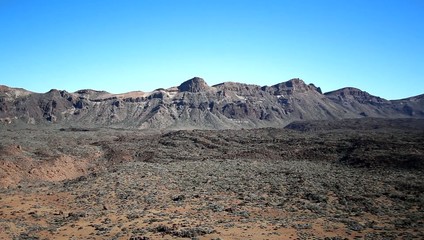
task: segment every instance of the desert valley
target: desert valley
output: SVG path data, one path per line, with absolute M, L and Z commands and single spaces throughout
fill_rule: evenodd
M 71 93 L 64 90 L 51 90 L 45 94 L 0 85 L 0 239 L 208 239 L 424 239 L 424 95 L 397 100 L 387 100 L 350 87 L 324 93 L 316 86 L 295 78 L 272 86 L 261 86 L 230 82 L 209 86 L 203 78 L 194 77 L 175 87 L 163 88 L 150 92 L 137 91 L 121 94 L 92 90 L 82 90 Z

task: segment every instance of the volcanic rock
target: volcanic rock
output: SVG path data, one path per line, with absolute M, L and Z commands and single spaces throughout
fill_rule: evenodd
M 197 77 L 195 77 L 182 83 L 178 88 L 179 91 L 184 92 L 193 92 L 191 93 L 201 92 L 205 91 L 209 89 L 209 87 L 205 81 L 201 78 Z
M 212 86 L 208 85 L 202 78 L 195 77 L 184 82 L 177 87 L 161 88 L 151 92 L 136 91 L 122 94 L 112 94 L 107 92 L 86 89 L 71 93 L 65 91 L 53 90 L 43 94 L 4 86 L 0 86 L 0 124 L 49 124 L 53 123 L 78 127 L 112 126 L 121 128 L 156 129 L 214 129 L 276 127 L 283 127 L 294 121 L 317 120 L 335 120 L 339 119 L 373 117 L 382 118 L 424 118 L 424 95 L 398 100 L 388 100 L 375 96 L 356 88 L 345 88 L 323 94 L 320 88 L 312 84 L 307 84 L 302 80 L 297 78 L 270 86 L 262 86 L 232 82 L 226 82 Z

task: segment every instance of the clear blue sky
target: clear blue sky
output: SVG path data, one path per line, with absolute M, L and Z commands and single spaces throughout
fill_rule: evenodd
M 424 93 L 424 0 L 287 0 L 168 0 L 4 0 L 0 0 L 0 84 L 16 87 L 22 87 L 32 91 L 45 92 L 53 88 L 71 91 L 87 88 L 110 91 L 116 93 L 138 90 L 150 91 L 157 88 L 175 86 L 194 76 L 202 77 L 211 85 L 226 81 L 234 81 L 262 85 L 271 85 L 297 77 L 321 87 L 326 92 L 350 85 L 388 99 L 397 99 Z

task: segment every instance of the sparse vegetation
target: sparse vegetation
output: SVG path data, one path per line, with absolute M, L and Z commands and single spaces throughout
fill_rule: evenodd
M 63 128 L 2 130 L 1 164 L 2 170 L 1 180 L 14 179 L 14 173 L 20 176 L 20 181 L 12 182 L 0 191 L 0 239 L 52 239 L 56 238 L 93 239 L 234 239 L 306 239 L 310 238 L 331 239 L 359 238 L 372 239 L 419 239 L 424 237 L 424 183 L 423 179 L 424 135 L 420 120 L 408 120 L 409 124 L 397 124 L 376 129 L 358 126 L 358 130 L 352 130 L 348 127 L 333 130 L 317 127 L 301 130 L 265 129 L 209 131 L 181 131 L 160 133 L 107 129 L 91 129 L 87 131 L 68 131 Z M 53 162 L 60 167 L 64 155 L 83 165 L 85 170 L 78 176 L 62 179 L 53 176 L 62 172 L 42 171 Z M 23 172 L 11 172 L 7 165 L 17 165 Z M 38 169 L 39 174 L 28 173 L 29 166 Z M 358 124 L 369 124 L 364 120 Z

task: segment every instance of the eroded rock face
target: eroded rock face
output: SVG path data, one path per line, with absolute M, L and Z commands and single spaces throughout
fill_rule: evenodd
M 179 91 L 182 92 L 193 92 L 191 93 L 202 92 L 206 91 L 210 88 L 208 85 L 203 79 L 198 77 L 195 77 L 182 83 L 178 88 Z
M 12 120 L 3 122 L 9 124 L 15 122 L 21 122 L 26 124 L 57 123 L 79 126 L 113 126 L 123 128 L 187 129 L 217 129 L 240 128 L 273 127 L 282 127 L 293 121 L 302 120 L 330 120 L 348 118 L 377 117 L 386 118 L 401 118 L 405 117 L 424 118 L 424 98 L 420 96 L 392 101 L 381 98 L 355 88 L 345 88 L 323 94 L 320 88 L 312 84 L 307 84 L 302 80 L 297 78 L 270 86 L 262 86 L 233 82 L 226 82 L 212 86 L 208 85 L 202 78 L 195 77 L 184 82 L 177 87 L 172 87 L 167 89 L 161 88 L 151 92 L 136 91 L 122 94 L 112 94 L 104 91 L 88 90 L 82 90 L 72 93 L 56 90 L 52 90 L 44 94 L 30 92 L 23 89 L 18 89 L 0 86 L 0 118 Z
M 338 90 L 327 93 L 325 95 L 329 98 L 335 101 L 354 101 L 362 103 L 386 103 L 390 102 L 382 98 L 374 96 L 366 92 L 356 88 L 348 87 L 347 88 L 343 88 Z
M 319 93 L 322 94 L 321 90 L 320 88 L 316 88 L 313 84 L 308 85 L 302 80 L 298 78 L 297 78 L 289 80 L 289 81 L 277 84 L 270 87 L 263 87 L 263 91 L 264 90 L 274 95 L 291 95 L 295 93 L 301 93 L 312 92 L 314 91 Z

